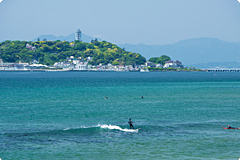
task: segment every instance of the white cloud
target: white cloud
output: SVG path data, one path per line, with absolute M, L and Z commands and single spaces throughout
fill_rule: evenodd
M 240 3 L 240 0 L 237 1 Z
M 0 0 L 0 4 L 2 1 L 4 0 Z

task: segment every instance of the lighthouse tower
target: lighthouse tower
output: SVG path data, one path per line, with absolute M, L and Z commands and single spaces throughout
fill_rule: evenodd
M 75 40 L 77 40 L 81 41 L 82 31 L 81 33 L 80 29 L 78 29 L 75 34 Z

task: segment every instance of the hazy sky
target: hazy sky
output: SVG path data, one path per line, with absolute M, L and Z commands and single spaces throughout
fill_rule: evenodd
M 240 42 L 240 3 L 236 0 L 4 0 L 0 2 L 0 41 L 17 39 L 20 40 L 31 40 L 43 34 L 52 34 L 56 36 L 66 36 L 74 32 L 79 28 L 85 34 L 91 36 L 96 36 L 108 41 L 119 44 L 126 43 L 139 44 L 137 43 L 152 44 L 167 44 L 191 38 L 207 37 L 216 38 L 232 42 Z

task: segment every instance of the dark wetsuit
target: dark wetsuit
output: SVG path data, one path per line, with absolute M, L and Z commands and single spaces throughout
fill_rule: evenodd
M 226 129 L 235 129 L 237 128 L 233 127 L 230 126 Z
M 128 122 L 129 126 L 130 124 L 130 129 L 134 129 L 133 124 L 132 126 L 133 123 L 130 119 Z

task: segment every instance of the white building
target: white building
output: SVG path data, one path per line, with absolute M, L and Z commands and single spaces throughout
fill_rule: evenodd
M 162 67 L 165 68 L 170 68 L 168 67 L 175 68 L 182 68 L 183 67 L 182 62 L 178 61 L 179 60 L 174 61 L 170 60 L 171 61 L 166 61 L 164 66 Z
M 163 68 L 163 65 L 161 64 L 156 64 L 156 67 Z
M 73 59 L 72 61 L 73 65 L 74 63 L 75 65 L 80 63 L 80 60 Z
M 90 61 L 92 60 L 92 57 L 87 57 L 87 60 Z
M 74 70 L 86 70 L 87 68 L 87 66 L 85 65 L 78 64 L 76 65 L 75 66 Z
M 72 66 L 70 62 L 66 61 L 64 62 L 56 62 L 54 65 L 54 67 L 65 68 L 71 68 Z
M 70 56 L 70 58 L 67 58 L 66 61 L 70 61 L 68 62 L 75 60 L 74 56 Z
M 87 62 L 82 62 L 77 64 L 76 64 L 74 68 L 74 70 L 86 70 L 87 68 Z
M 39 64 L 31 64 L 33 65 L 29 65 L 30 69 L 38 69 L 47 68 L 48 66 L 47 65 Z
M 148 61 L 144 64 L 148 67 L 156 67 L 156 64 L 152 62 Z
M 31 50 L 35 51 L 36 49 L 36 47 L 34 47 L 31 45 L 27 43 L 26 45 L 26 49 L 27 47 L 30 51 Z

